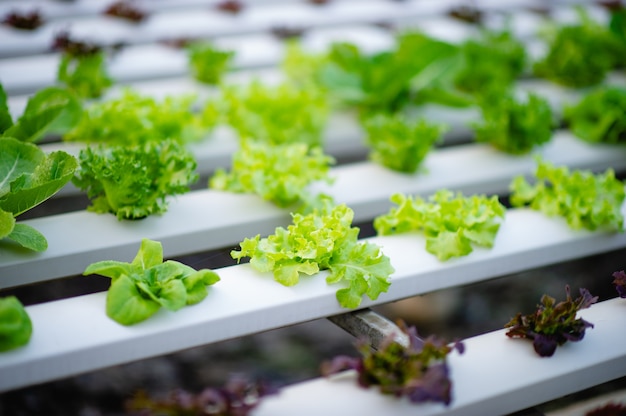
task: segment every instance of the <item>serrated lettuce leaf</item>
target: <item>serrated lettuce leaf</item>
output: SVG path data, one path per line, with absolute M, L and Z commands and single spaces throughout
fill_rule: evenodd
M 528 205 L 533 209 L 538 210 L 549 216 L 562 216 L 573 229 L 585 228 L 591 230 L 595 230 L 602 227 L 614 231 L 623 231 L 623 218 L 621 209 L 625 196 L 624 186 L 623 182 L 616 178 L 612 169 L 608 169 L 603 173 L 594 175 L 592 171 L 578 170 L 571 171 L 565 166 L 555 166 L 538 158 L 535 173 L 535 184 L 530 184 L 522 175 L 514 178 L 510 186 L 512 193 L 510 200 L 513 206 L 521 206 Z
M 358 228 L 351 227 L 354 212 L 344 204 L 323 211 L 315 210 L 309 214 L 292 214 L 293 222 L 288 228 L 277 227 L 274 234 L 262 239 L 258 235 L 240 242 L 240 251 L 233 250 L 230 256 L 239 261 L 245 257 L 250 257 L 250 265 L 261 272 L 272 272 L 275 280 L 288 287 L 297 284 L 301 274 L 312 275 L 321 270 L 329 270 L 327 283 L 344 285 L 337 292 L 337 299 L 341 306 L 347 308 L 355 308 L 359 306 L 364 295 L 375 300 L 382 292 L 386 292 L 390 284 L 389 276 L 394 272 L 389 260 L 375 244 L 358 241 Z
M 374 227 L 379 235 L 384 235 L 402 233 L 413 231 L 422 231 L 426 237 L 426 250 L 435 255 L 442 261 L 455 257 L 464 256 L 472 252 L 475 245 L 489 248 L 493 246 L 495 239 L 506 210 L 496 196 L 488 197 L 481 195 L 466 197 L 459 193 L 455 194 L 448 190 L 444 189 L 438 191 L 427 200 L 417 197 L 413 198 L 402 194 L 393 194 L 390 200 L 398 206 L 391 208 L 389 212 L 374 219 Z

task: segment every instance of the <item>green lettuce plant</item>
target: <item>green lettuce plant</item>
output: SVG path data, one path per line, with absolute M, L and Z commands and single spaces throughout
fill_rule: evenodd
M 392 207 L 388 213 L 375 217 L 373 225 L 379 235 L 386 235 L 418 231 L 424 232 L 426 238 L 426 250 L 442 261 L 455 257 L 465 256 L 473 251 L 473 245 L 492 248 L 506 210 L 496 196 L 488 197 L 481 195 L 466 197 L 459 193 L 455 194 L 449 190 L 443 189 L 438 191 L 427 200 L 417 197 L 412 197 L 401 194 L 393 194 L 390 200 L 398 206 Z
M 133 146 L 108 146 L 88 147 L 80 151 L 79 158 L 80 166 L 72 180 L 77 187 L 86 191 L 93 204 L 87 209 L 99 213 L 113 213 L 120 219 L 140 219 L 152 214 L 161 214 L 167 211 L 167 197 L 189 191 L 189 185 L 198 179 L 198 175 L 195 171 L 196 161 L 188 150 L 180 143 L 170 140 L 157 143 L 150 142 Z
M 531 208 L 542 212 L 549 216 L 560 216 L 565 218 L 569 226 L 575 229 L 584 229 L 594 230 L 601 228 L 616 231 L 623 231 L 623 217 L 621 210 L 625 195 L 623 182 L 616 178 L 612 169 L 607 169 L 604 173 L 598 174 L 584 170 L 577 170 L 571 171 L 567 166 L 554 166 L 548 162 L 538 159 L 534 175 L 534 184 L 529 183 L 524 176 L 518 176 L 514 178 L 510 185 L 511 194 L 510 201 L 513 206 L 523 206 L 527 205 Z
M 196 270 L 179 262 L 171 260 L 163 261 L 163 249 L 160 242 L 147 239 L 143 239 L 140 247 L 135 257 L 131 263 L 109 260 L 92 263 L 84 271 L 83 275 L 98 274 L 112 279 L 106 300 L 106 313 L 110 318 L 123 325 L 132 325 L 147 319 L 163 307 L 171 311 L 176 311 L 187 305 L 197 304 L 209 295 L 206 287 L 220 281 L 219 276 L 213 271 L 206 269 Z
M 28 225 L 16 222 L 16 217 L 43 202 L 60 190 L 73 176 L 78 163 L 73 156 L 61 151 L 46 154 L 34 144 L 26 143 L 13 138 L 4 137 L 0 139 L 0 239 L 8 239 L 26 248 L 36 251 L 43 251 L 47 249 L 47 240 L 39 231 Z
M 0 297 L 0 352 L 6 351 L 21 347 L 27 344 L 30 340 L 33 328 L 31 319 L 20 301 L 14 296 Z
M 340 284 L 344 286 L 335 293 L 338 301 L 343 308 L 355 308 L 360 306 L 363 294 L 374 300 L 382 293 L 386 291 L 391 283 L 389 277 L 394 271 L 387 256 L 383 254 L 378 246 L 372 243 L 358 240 L 359 228 L 352 227 L 353 211 L 345 205 L 339 205 L 331 208 L 316 210 L 309 214 L 292 214 L 292 224 L 287 228 L 277 227 L 274 234 L 264 238 L 257 235 L 240 243 L 241 250 L 231 252 L 232 258 L 238 261 L 245 257 L 250 257 L 250 266 L 261 272 L 272 272 L 275 280 L 288 287 L 297 284 L 301 275 L 312 275 L 322 270 L 329 270 L 326 280 L 327 284 Z

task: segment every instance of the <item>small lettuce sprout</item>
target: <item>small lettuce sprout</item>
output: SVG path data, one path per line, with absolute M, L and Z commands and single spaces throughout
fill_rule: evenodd
M 276 86 L 265 86 L 257 81 L 245 87 L 228 87 L 223 90 L 225 103 L 227 108 L 226 115 L 227 123 L 234 128 L 242 139 L 250 139 L 272 144 L 299 143 L 304 143 L 310 146 L 318 146 L 322 144 L 322 134 L 325 128 L 328 114 L 328 106 L 324 95 L 314 88 L 298 88 L 290 84 L 283 84 Z
M 106 7 L 102 13 L 105 15 L 123 19 L 135 23 L 140 23 L 148 16 L 146 12 L 133 5 L 133 4 L 127 1 L 121 0 L 113 3 Z
M 475 141 L 487 143 L 501 151 L 512 154 L 526 154 L 532 151 L 535 147 L 550 141 L 554 123 L 551 108 L 547 100 L 537 95 L 529 93 L 526 100 L 519 100 L 508 92 L 494 90 L 481 97 L 479 101 L 483 118 L 481 122 L 470 124 L 475 133 Z
M 200 82 L 211 85 L 218 85 L 221 81 L 223 76 L 229 68 L 234 55 L 234 51 L 224 51 L 217 48 L 210 42 L 204 41 L 195 41 L 189 43 L 185 46 L 187 51 L 189 64 L 193 77 Z
M 588 410 L 583 416 L 622 416 L 626 414 L 626 404 L 610 402 L 595 408 Z
M 66 141 L 75 141 L 88 143 L 114 145 L 134 145 L 152 142 L 158 143 L 168 139 L 183 143 L 197 141 L 205 137 L 217 122 L 217 117 L 206 117 L 207 113 L 196 113 L 192 110 L 196 100 L 194 95 L 169 96 L 160 101 L 152 97 L 144 96 L 128 88 L 118 97 L 95 103 L 88 107 L 79 123 L 62 138 Z
M 167 196 L 189 192 L 189 185 L 198 179 L 195 159 L 183 145 L 170 140 L 159 143 L 149 143 L 133 146 L 110 146 L 88 147 L 80 151 L 79 157 L 80 167 L 72 181 L 80 190 L 85 190 L 92 203 L 88 210 L 100 213 L 113 213 L 120 219 L 140 219 L 152 214 L 161 214 L 167 211 Z
M 181 389 L 174 390 L 164 399 L 150 398 L 145 392 L 141 391 L 136 394 L 127 402 L 125 407 L 130 416 L 161 416 L 168 415 L 191 416 L 248 416 L 253 409 L 257 407 L 264 397 L 279 393 L 278 389 L 264 381 L 251 381 L 238 374 L 230 378 L 222 388 L 206 388 L 197 395 Z
M 456 75 L 454 81 L 456 87 L 461 90 L 472 94 L 479 95 L 496 88 L 501 90 L 508 88 L 525 69 L 526 61 L 526 54 L 524 45 L 509 32 L 495 32 L 485 31 L 482 37 L 466 41 L 461 47 L 461 52 L 463 59 L 463 65 Z
M 37 29 L 45 23 L 44 19 L 39 10 L 32 10 L 34 11 L 27 12 L 13 11 L 6 14 L 2 20 L 2 23 L 17 29 L 31 31 Z
M 622 270 L 623 271 L 618 271 L 614 272 L 612 276 L 613 276 L 614 279 L 612 283 L 614 284 L 620 298 L 626 298 L 626 273 Z
M 223 0 L 216 5 L 215 8 L 220 11 L 227 13 L 233 14 L 234 15 L 239 13 L 243 10 L 245 6 L 241 1 L 235 0 Z
M 594 175 L 592 171 L 578 170 L 571 171 L 565 166 L 556 167 L 549 163 L 538 159 L 537 167 L 534 174 L 536 182 L 533 186 L 522 176 L 515 177 L 509 186 L 512 193 L 510 200 L 512 205 L 517 207 L 527 205 L 550 216 L 558 215 L 564 217 L 570 227 L 577 230 L 583 228 L 594 230 L 602 227 L 614 231 L 623 231 L 623 216 L 621 212 L 621 208 L 625 198 L 624 185 L 615 175 L 612 169 L 608 169 L 602 174 Z
M 6 93 L 0 83 L 0 137 L 11 137 L 26 142 L 38 142 L 49 134 L 63 134 L 75 126 L 81 119 L 83 111 L 81 102 L 72 92 L 64 88 L 56 87 L 49 87 L 39 90 L 29 99 L 22 115 L 14 123 L 8 107 Z
M 333 182 L 329 175 L 330 165 L 334 162 L 333 158 L 324 154 L 320 148 L 309 149 L 306 144 L 301 143 L 277 145 L 272 146 L 264 143 L 258 143 L 250 141 L 243 141 L 239 150 L 233 156 L 233 161 L 231 173 L 219 168 L 209 180 L 209 188 L 239 193 L 254 193 L 282 208 L 309 201 L 311 197 L 308 186 L 316 181 Z
M 109 75 L 106 66 L 106 56 L 104 48 L 98 45 L 71 39 L 67 32 L 61 32 L 55 38 L 53 44 L 53 50 L 59 50 L 62 52 L 57 74 L 57 80 L 71 90 L 77 95 L 82 98 L 99 98 L 113 84 L 113 80 Z
M 316 210 L 306 215 L 292 213 L 293 223 L 287 228 L 277 227 L 274 234 L 262 239 L 258 235 L 252 238 L 246 238 L 240 245 L 241 251 L 232 250 L 231 257 L 239 261 L 245 257 L 250 257 L 250 263 L 253 268 L 261 272 L 272 272 L 275 280 L 286 286 L 292 286 L 298 283 L 301 274 L 312 275 L 326 269 L 330 272 L 326 278 L 327 284 L 341 284 L 345 286 L 337 291 L 336 296 L 340 305 L 345 308 L 356 308 L 361 304 L 362 296 L 366 295 L 374 301 L 381 293 L 386 292 L 391 283 L 389 277 L 394 271 L 389 260 L 374 243 L 358 241 L 359 229 L 351 226 L 354 214 L 350 208 L 342 204 L 331 208 Z
M 0 298 L 0 352 L 6 351 L 21 347 L 27 344 L 30 340 L 33 328 L 31 320 L 22 303 L 14 296 Z
M 131 263 L 109 260 L 92 263 L 85 270 L 83 275 L 98 274 L 112 279 L 111 285 L 107 293 L 106 304 L 106 313 L 110 318 L 123 325 L 132 325 L 145 320 L 154 314 L 162 307 L 172 311 L 176 311 L 187 305 L 197 304 L 209 294 L 206 287 L 220 281 L 219 276 L 213 271 L 206 269 L 196 270 L 184 264 L 171 260 L 163 261 L 163 249 L 161 243 L 147 239 L 143 239 L 137 254 Z
M 626 88 L 615 86 L 603 86 L 585 95 L 576 105 L 564 107 L 564 121 L 576 136 L 586 141 L 594 143 L 598 142 L 607 143 L 626 143 Z
M 576 318 L 576 314 L 579 310 L 588 308 L 599 299 L 593 296 L 587 289 L 580 288 L 580 296 L 576 299 L 572 299 L 569 286 L 566 286 L 566 300 L 556 303 L 555 299 L 547 295 L 543 295 L 536 311 L 528 315 L 523 315 L 519 313 L 506 324 L 504 328 L 510 328 L 505 334 L 511 338 L 524 338 L 532 340 L 534 349 L 539 356 L 548 357 L 553 355 L 557 347 L 568 341 L 579 341 L 583 339 L 586 328 L 594 328 L 592 324 L 581 318 Z
M 452 402 L 452 382 L 449 377 L 449 369 L 446 358 L 449 353 L 455 350 L 461 355 L 464 351 L 464 344 L 459 342 L 449 345 L 442 340 L 434 336 L 423 339 L 419 338 L 414 327 L 408 328 L 404 323 L 400 322 L 401 330 L 408 336 L 409 344 L 403 345 L 394 340 L 394 334 L 386 338 L 377 351 L 373 351 L 366 341 L 360 340 L 357 344 L 357 349 L 363 355 L 359 358 L 339 356 L 322 364 L 321 371 L 324 376 L 329 376 L 345 370 L 354 370 L 358 373 L 358 384 L 366 389 L 372 386 L 378 386 L 381 393 L 398 397 L 406 397 L 411 403 L 439 402 L 448 405 Z
M 444 130 L 445 126 L 431 124 L 423 119 L 412 122 L 401 115 L 394 115 L 378 114 L 364 120 L 363 124 L 367 133 L 366 140 L 371 149 L 370 159 L 390 169 L 406 173 L 415 173 L 435 143 L 439 141 Z
M 77 165 L 76 158 L 62 151 L 46 154 L 34 144 L 22 142 L 13 138 L 3 137 L 0 140 L 0 241 L 6 238 L 28 249 L 39 252 L 47 250 L 48 245 L 47 240 L 39 231 L 28 225 L 16 222 L 16 217 L 45 201 L 56 193 L 72 179 Z
M 569 87 L 578 88 L 596 85 L 603 81 L 607 72 L 619 65 L 623 65 L 626 54 L 626 44 L 614 33 L 604 26 L 593 21 L 586 13 L 580 9 L 581 24 L 563 26 L 555 29 L 549 41 L 549 51 L 543 58 L 535 63 L 533 70 L 536 75 Z
M 415 231 L 423 231 L 426 237 L 426 250 L 442 261 L 455 257 L 465 256 L 473 251 L 473 245 L 492 248 L 502 220 L 505 215 L 506 209 L 499 201 L 497 196 L 488 197 L 481 195 L 466 197 L 459 193 L 455 194 L 449 190 L 443 189 L 438 191 L 427 200 L 418 197 L 414 198 L 400 194 L 393 194 L 390 200 L 398 206 L 392 207 L 389 213 L 376 217 L 373 224 L 375 229 L 379 235 L 385 235 L 403 233 Z

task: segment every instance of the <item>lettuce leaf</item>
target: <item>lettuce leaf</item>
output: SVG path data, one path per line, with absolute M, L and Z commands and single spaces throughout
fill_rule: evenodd
M 344 286 L 335 293 L 341 307 L 354 308 L 359 306 L 364 295 L 376 300 L 381 293 L 386 292 L 391 283 L 389 277 L 394 271 L 388 259 L 375 244 L 358 241 L 359 229 L 351 227 L 354 212 L 344 204 L 326 210 L 315 210 L 307 215 L 293 214 L 293 223 L 287 228 L 277 227 L 274 234 L 262 239 L 258 235 L 240 242 L 240 251 L 233 250 L 230 256 L 238 261 L 245 257 L 250 257 L 250 265 L 260 272 L 272 272 L 275 280 L 288 287 L 297 284 L 302 274 L 314 275 L 320 270 L 330 270 L 326 280 L 328 284 L 340 284 Z
M 564 121 L 576 136 L 588 142 L 621 143 L 626 143 L 626 88 L 617 86 L 606 86 L 595 89 L 584 96 L 577 104 L 564 107 Z
M 148 319 L 162 307 L 172 311 L 176 311 L 187 305 L 199 303 L 208 295 L 207 286 L 214 284 L 220 280 L 219 276 L 213 271 L 206 269 L 196 270 L 182 263 L 170 260 L 163 262 L 163 250 L 160 242 L 147 239 L 143 239 L 137 254 L 131 263 L 108 260 L 90 264 L 84 271 L 83 275 L 98 274 L 113 279 L 107 295 L 106 306 L 107 316 L 119 323 L 125 325 L 132 325 Z
M 0 141 L 0 238 L 8 238 L 27 248 L 37 251 L 44 251 L 47 247 L 47 242 L 44 236 L 30 226 L 16 224 L 14 218 L 43 202 L 60 190 L 64 185 L 72 179 L 78 163 L 74 157 L 62 151 L 53 152 L 47 155 L 35 145 L 29 143 L 25 143 L 13 138 L 3 137 Z
M 616 178 L 612 169 L 608 169 L 602 174 L 594 175 L 592 171 L 578 170 L 571 171 L 565 166 L 556 167 L 548 162 L 538 159 L 535 174 L 535 183 L 531 184 L 522 176 L 515 177 L 509 186 L 512 192 L 510 199 L 513 206 L 521 206 L 528 205 L 533 209 L 538 210 L 549 216 L 561 216 L 565 218 L 569 226 L 575 229 L 585 228 L 591 230 L 602 228 L 615 231 L 623 231 L 623 219 L 621 208 L 625 197 L 624 184 Z
M 329 175 L 330 165 L 334 162 L 333 158 L 324 154 L 320 148 L 309 149 L 307 145 L 302 143 L 275 145 L 271 146 L 267 144 L 250 141 L 243 141 L 239 150 L 233 156 L 232 171 L 228 172 L 219 168 L 209 180 L 209 186 L 214 189 L 223 190 L 239 193 L 254 193 L 269 201 L 281 207 L 287 207 L 297 203 L 304 203 L 309 201 L 310 197 L 308 186 L 315 181 L 332 181 Z
M 487 197 L 483 195 L 477 195 L 470 197 L 465 197 L 459 193 L 455 194 L 448 190 L 443 189 L 438 191 L 427 200 L 417 197 L 413 198 L 400 194 L 393 194 L 390 200 L 398 206 L 392 208 L 388 213 L 375 218 L 373 225 L 379 235 L 385 235 L 417 231 L 422 231 L 426 237 L 426 250 L 430 253 L 436 255 L 439 260 L 445 261 L 453 257 L 465 256 L 473 251 L 473 245 L 491 248 L 493 245 L 502 220 L 505 215 L 506 209 L 498 200 L 497 196 Z
M 0 298 L 0 352 L 11 350 L 26 345 L 30 340 L 33 328 L 31 320 L 22 303 L 14 296 Z
M 512 154 L 527 154 L 536 147 L 551 140 L 554 123 L 551 107 L 545 99 L 532 93 L 528 93 L 526 100 L 519 100 L 509 92 L 493 90 L 481 97 L 479 101 L 483 119 L 479 122 L 472 123 L 471 126 L 475 133 L 475 141 L 488 143 L 500 151 Z
M 234 51 L 224 51 L 217 48 L 210 42 L 202 41 L 190 42 L 186 47 L 189 66 L 193 77 L 203 83 L 211 85 L 218 85 L 221 81 L 223 74 L 228 70 L 234 55 Z
M 164 140 L 173 140 L 186 143 L 198 140 L 205 137 L 216 123 L 216 119 L 204 117 L 207 113 L 194 113 L 193 108 L 196 98 L 192 95 L 168 97 L 159 102 L 154 97 L 143 96 L 130 89 L 125 89 L 119 97 L 92 104 L 86 111 L 79 123 L 62 138 L 65 140 L 100 144 L 123 145 L 131 145 L 149 142 L 160 142 Z
M 416 172 L 434 144 L 439 141 L 444 130 L 445 126 L 431 124 L 423 119 L 412 121 L 400 115 L 392 115 L 378 114 L 364 120 L 363 125 L 367 133 L 366 140 L 371 149 L 369 157 L 374 161 L 390 169 L 401 172 L 410 173 Z
M 77 187 L 86 191 L 93 204 L 87 209 L 99 213 L 111 212 L 121 219 L 139 219 L 154 214 L 161 214 L 167 211 L 167 196 L 184 193 L 189 190 L 189 185 L 198 179 L 195 159 L 182 144 L 169 140 L 159 143 L 149 143 L 133 146 L 88 147 L 80 151 L 79 158 L 80 166 L 72 180 Z

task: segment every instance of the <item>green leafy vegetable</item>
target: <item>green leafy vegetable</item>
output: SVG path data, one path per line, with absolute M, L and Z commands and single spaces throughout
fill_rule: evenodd
M 239 149 L 233 156 L 233 163 L 231 173 L 219 168 L 208 182 L 211 188 L 239 193 L 254 193 L 272 202 L 281 207 L 287 207 L 296 203 L 301 203 L 310 199 L 308 186 L 315 181 L 321 181 L 331 182 L 329 175 L 329 166 L 334 162 L 333 158 L 324 154 L 320 148 L 309 149 L 306 144 L 300 143 L 277 145 L 244 141 Z
M 555 299 L 546 295 L 541 296 L 541 303 L 533 314 L 525 315 L 519 313 L 506 324 L 504 328 L 510 328 L 505 334 L 511 338 L 526 338 L 532 340 L 535 351 L 542 357 L 549 357 L 553 355 L 557 347 L 568 341 L 579 341 L 583 339 L 586 328 L 593 328 L 592 324 L 580 318 L 576 318 L 577 311 L 588 308 L 599 298 L 592 296 L 588 290 L 581 288 L 580 295 L 576 300 L 572 299 L 569 286 L 566 286 L 567 300 L 556 303 Z
M 626 88 L 616 86 L 612 87 L 607 86 L 598 88 L 584 96 L 575 106 L 565 106 L 564 119 L 569 128 L 575 135 L 588 142 L 621 143 L 626 143 Z
M 93 263 L 86 268 L 83 275 L 98 274 L 112 279 L 111 285 L 107 293 L 106 306 L 106 313 L 112 319 L 123 325 L 131 325 L 143 321 L 151 316 L 163 307 L 172 311 L 178 310 L 185 306 L 200 303 L 208 294 L 206 286 L 212 285 L 220 280 L 216 273 L 207 269 L 196 270 L 184 264 L 170 260 L 163 262 L 163 251 L 161 243 L 143 238 L 139 251 L 131 263 L 110 260 Z
M 150 398 L 145 391 L 139 391 L 125 404 L 129 416 L 248 416 L 261 402 L 263 397 L 279 393 L 277 388 L 263 381 L 250 381 L 239 375 L 234 375 L 221 388 L 206 388 L 196 394 L 180 389 L 173 390 L 164 399 Z
M 537 146 L 549 141 L 552 137 L 553 121 L 551 107 L 545 99 L 529 92 L 526 100 L 522 101 L 517 99 L 509 93 L 494 90 L 479 100 L 483 118 L 482 122 L 470 124 L 475 132 L 475 141 L 488 143 L 497 149 L 512 154 L 522 154 L 529 153 Z
M 240 243 L 241 251 L 231 251 L 231 256 L 238 261 L 245 257 L 251 257 L 250 264 L 259 272 L 272 272 L 276 281 L 286 286 L 293 286 L 298 282 L 301 274 L 312 275 L 321 270 L 329 269 L 329 274 L 325 281 L 330 284 L 341 284 L 345 287 L 338 290 L 336 295 L 340 306 L 347 308 L 355 308 L 359 306 L 363 295 L 367 295 L 370 299 L 377 299 L 381 292 L 386 292 L 390 284 L 389 276 L 394 272 L 389 260 L 376 245 L 358 240 L 359 229 L 351 226 L 354 212 L 344 204 L 323 210 L 317 210 L 307 215 L 293 214 L 293 223 L 287 228 L 277 227 L 274 234 L 262 239 L 258 235 L 253 238 L 247 238 Z
M 119 219 L 138 219 L 154 214 L 164 213 L 167 209 L 166 197 L 187 192 L 190 184 L 197 180 L 199 176 L 195 173 L 196 163 L 193 157 L 182 144 L 169 140 L 158 143 L 146 143 L 142 145 L 130 146 L 89 147 L 82 150 L 79 155 L 80 167 L 73 179 L 73 184 L 86 191 L 93 204 L 87 209 L 99 213 L 113 212 Z
M 0 352 L 11 350 L 25 345 L 29 342 L 32 334 L 32 322 L 22 303 L 14 296 L 0 298 Z
M 585 87 L 598 84 L 604 79 L 607 72 L 618 65 L 624 64 L 626 53 L 626 44 L 607 28 L 591 20 L 582 10 L 580 13 L 582 22 L 577 25 L 568 25 L 557 28 L 549 42 L 549 51 L 542 59 L 536 62 L 533 69 L 536 75 L 570 87 Z
M 371 149 L 370 158 L 380 164 L 394 170 L 407 173 L 415 173 L 432 147 L 440 138 L 445 126 L 431 124 L 423 119 L 412 122 L 401 115 L 391 115 L 379 114 L 364 120 L 364 125 L 367 134 L 366 139 Z
M 228 69 L 234 55 L 233 51 L 224 51 L 217 48 L 210 42 L 197 41 L 191 43 L 186 46 L 189 64 L 193 77 L 201 82 L 212 85 L 216 85 L 220 83 L 223 75 Z
M 608 169 L 602 174 L 594 175 L 591 171 L 577 170 L 571 171 L 565 166 L 556 167 L 547 162 L 538 160 L 538 165 L 535 171 L 536 184 L 532 185 L 522 176 L 515 177 L 510 186 L 512 193 L 510 200 L 513 206 L 519 206 L 528 205 L 533 209 L 541 211 L 549 216 L 559 215 L 565 218 L 570 227 L 577 229 L 585 228 L 591 230 L 603 227 L 616 231 L 623 231 L 623 217 L 621 213 L 621 208 L 625 197 L 624 184 L 616 178 L 612 169 Z
M 60 190 L 72 177 L 77 166 L 76 160 L 73 156 L 61 151 L 51 153 L 47 155 L 34 144 L 26 143 L 12 138 L 4 137 L 0 139 L 0 239 L 7 238 L 27 248 L 37 251 L 44 251 L 47 247 L 47 242 L 44 236 L 33 228 L 25 224 L 16 224 L 15 218 L 24 212 L 40 204 Z
M 458 67 L 460 61 L 457 47 L 419 33 L 403 33 L 399 38 L 395 50 L 382 52 L 369 56 L 363 54 L 355 45 L 347 43 L 335 43 L 328 54 L 327 62 L 321 67 L 318 76 L 319 82 L 339 102 L 355 107 L 363 114 L 383 112 L 395 113 L 415 99 L 423 90 L 438 86 L 451 76 Z
M 504 206 L 499 202 L 497 196 L 487 197 L 483 195 L 477 195 L 470 197 L 463 197 L 459 192 L 455 195 L 449 190 L 442 189 L 438 191 L 427 200 L 417 197 L 413 198 L 400 194 L 393 194 L 390 200 L 398 206 L 392 207 L 389 213 L 376 217 L 373 224 L 375 229 L 379 235 L 385 235 L 417 231 L 423 231 L 426 237 L 426 250 L 430 253 L 436 255 L 439 260 L 444 261 L 454 257 L 464 256 L 472 252 L 472 244 L 487 247 L 492 247 L 506 210 Z
M 3 100 L 4 104 L 0 110 L 2 114 L 0 124 L 0 132 L 2 136 L 15 138 L 22 141 L 31 142 L 36 142 L 49 133 L 64 133 L 76 125 L 82 117 L 82 105 L 76 96 L 67 89 L 56 87 L 50 87 L 40 90 L 28 100 L 26 107 L 23 113 L 14 124 L 6 106 L 6 95 Z
M 217 122 L 217 116 L 206 112 L 194 113 L 192 107 L 195 101 L 195 97 L 190 95 L 173 97 L 167 97 L 160 102 L 151 97 L 144 96 L 127 88 L 119 97 L 94 104 L 88 108 L 78 125 L 64 136 L 64 140 L 85 142 L 89 143 L 130 145 L 151 142 L 159 142 L 169 139 L 181 142 L 188 142 L 195 141 L 205 136 Z
M 295 87 L 290 84 L 282 84 L 275 87 L 271 86 L 265 86 L 256 80 L 244 88 L 228 87 L 223 90 L 225 100 L 227 108 L 226 117 L 227 121 L 238 133 L 242 139 L 251 139 L 273 144 L 298 143 L 305 143 L 311 146 L 318 146 L 322 144 L 322 133 L 326 125 L 328 113 L 328 108 L 325 95 L 314 88 L 305 88 Z
M 106 57 L 104 49 L 98 45 L 71 39 L 67 32 L 61 32 L 55 38 L 53 44 L 53 49 L 62 51 L 57 73 L 57 80 L 74 92 L 81 98 L 98 98 L 113 84 L 113 80 L 109 75 L 106 66 Z
M 444 341 L 434 336 L 423 339 L 419 338 L 414 327 L 409 328 L 401 321 L 400 329 L 409 339 L 408 345 L 403 345 L 395 340 L 396 334 L 392 334 L 385 339 L 377 350 L 373 350 L 367 343 L 361 339 L 356 346 L 362 357 L 337 356 L 333 360 L 324 362 L 321 367 L 321 371 L 324 376 L 329 376 L 345 370 L 353 369 L 357 372 L 359 385 L 366 388 L 373 386 L 379 386 L 381 393 L 399 397 L 406 397 L 413 403 L 440 402 L 448 406 L 452 400 L 452 383 L 449 376 L 449 370 L 446 358 L 449 353 L 456 349 L 461 355 L 465 348 L 463 343 L 457 342 L 448 346 Z
M 461 47 L 461 53 L 463 57 L 463 66 L 456 75 L 454 81 L 457 88 L 470 93 L 479 95 L 489 90 L 496 88 L 501 90 L 510 86 L 525 68 L 526 60 L 525 46 L 508 31 L 500 32 L 485 31 L 481 38 L 468 40 Z

